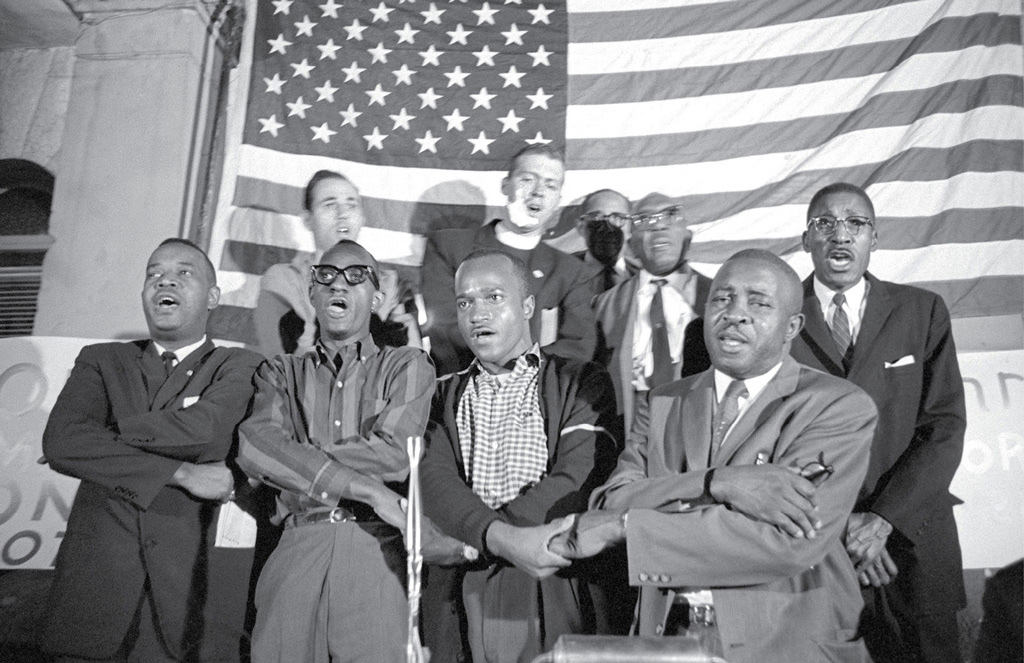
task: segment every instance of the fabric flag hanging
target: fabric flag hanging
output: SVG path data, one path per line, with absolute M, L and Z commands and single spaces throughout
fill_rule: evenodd
M 567 3 L 507 0 L 503 2 L 259 0 L 250 9 L 251 39 L 246 101 L 232 106 L 242 114 L 236 168 L 229 173 L 234 208 L 218 216 L 211 253 L 218 265 L 224 295 L 213 324 L 215 337 L 251 343 L 251 314 L 263 270 L 313 246 L 299 221 L 302 187 L 316 169 L 340 170 L 355 182 L 364 197 L 368 223 L 359 240 L 385 262 L 414 269 L 422 257 L 423 235 L 437 228 L 475 225 L 493 217 L 503 202 L 498 186 L 509 157 L 529 142 L 549 142 L 565 149 L 568 167 L 561 220 L 548 240 L 567 251 L 583 247 L 572 226 L 579 200 L 590 191 L 611 187 L 636 200 L 653 190 L 680 197 L 695 234 L 690 256 L 696 267 L 710 276 L 731 253 L 746 247 L 767 248 L 785 257 L 804 276 L 812 265 L 800 246 L 806 204 L 815 189 L 841 179 L 865 186 L 878 210 L 880 239 L 871 270 L 882 278 L 929 287 L 943 296 L 956 319 L 1024 314 L 1024 74 L 1020 0 L 812 1 L 573 0 Z

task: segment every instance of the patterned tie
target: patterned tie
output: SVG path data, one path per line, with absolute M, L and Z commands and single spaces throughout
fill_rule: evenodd
M 739 408 L 739 398 L 747 397 L 748 393 L 743 380 L 733 380 L 728 386 L 722 399 L 718 405 L 715 415 L 715 422 L 713 432 L 711 451 L 712 459 L 717 453 L 727 432 L 738 416 Z
M 164 351 L 161 356 L 165 371 L 165 375 L 169 377 L 174 368 L 176 360 L 176 354 L 170 351 Z
M 833 339 L 846 366 L 847 358 L 851 345 L 852 337 L 848 317 L 843 307 L 846 300 L 845 295 L 838 293 L 833 297 L 833 302 L 836 307 L 833 317 L 831 331 Z
M 656 288 L 651 304 L 649 317 L 652 334 L 653 371 L 648 383 L 651 389 L 674 380 L 674 366 L 672 358 L 664 309 L 663 292 L 662 287 L 667 284 L 667 279 L 655 279 L 650 281 Z

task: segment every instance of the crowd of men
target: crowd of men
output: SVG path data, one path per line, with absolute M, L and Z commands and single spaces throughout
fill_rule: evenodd
M 654 192 L 634 203 L 612 190 L 596 191 L 585 199 L 577 226 L 588 250 L 573 257 L 541 241 L 558 208 L 565 170 L 561 155 L 545 146 L 516 154 L 500 187 L 508 202 L 504 215 L 474 230 L 441 230 L 428 238 L 420 287 L 430 321 L 419 331 L 387 270 L 356 240 L 363 220 L 357 189 L 339 173 L 317 173 L 306 192 L 307 223 L 317 239 L 317 252 L 269 272 L 256 322 L 266 355 L 212 344 L 205 326 L 220 297 L 214 268 L 201 249 L 187 240 L 168 239 L 152 253 L 141 293 L 150 339 L 84 347 L 51 413 L 42 444 L 53 469 L 81 479 L 60 552 L 41 640 L 57 661 L 394 662 L 406 660 L 405 495 L 409 473 L 405 439 L 424 434 L 428 445 L 421 469 L 426 567 L 421 634 L 435 662 L 530 662 L 566 634 L 602 634 L 682 637 L 730 663 L 769 661 L 959 662 L 956 612 L 965 602 L 950 482 L 960 461 L 965 427 L 964 400 L 949 316 L 942 299 L 922 289 L 881 281 L 866 270 L 881 230 L 870 197 L 858 186 L 839 182 L 822 188 L 809 202 L 802 239 L 815 271 L 802 283 L 788 263 L 764 249 L 738 251 L 709 280 L 686 261 L 692 233 L 681 201 Z M 256 516 L 269 559 L 248 544 L 223 546 L 244 511 Z M 391 319 L 407 343 L 382 343 L 371 328 Z M 258 509 L 263 489 L 276 494 L 274 514 Z M 418 347 L 421 330 L 430 341 L 430 355 Z

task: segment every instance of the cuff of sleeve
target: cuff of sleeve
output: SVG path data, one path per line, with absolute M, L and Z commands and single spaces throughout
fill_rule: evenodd
M 329 459 L 320 469 L 310 484 L 308 496 L 327 506 L 334 506 L 338 504 L 344 489 L 348 482 L 344 475 L 344 468 Z

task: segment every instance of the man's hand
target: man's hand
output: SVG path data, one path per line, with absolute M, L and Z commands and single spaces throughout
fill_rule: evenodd
M 845 544 L 847 552 L 859 573 L 875 563 L 885 549 L 888 537 L 893 529 L 892 525 L 882 517 L 872 512 L 855 512 L 850 515 L 847 526 Z
M 880 587 L 888 584 L 898 575 L 898 569 L 888 552 L 883 548 L 881 553 L 872 564 L 863 565 L 857 569 L 859 582 L 863 586 L 869 586 Z
M 573 525 L 573 517 L 566 517 L 545 525 L 530 527 L 515 527 L 502 521 L 494 521 L 488 528 L 485 536 L 488 550 L 493 554 L 506 560 L 535 578 L 542 579 L 571 564 L 569 560 L 548 550 L 548 543 L 560 533 L 568 530 Z
M 475 548 L 464 545 L 463 542 L 447 535 L 429 519 L 424 517 L 422 521 L 421 543 L 423 560 L 429 563 L 448 566 L 464 564 L 476 560 L 479 555 Z
M 727 504 L 735 510 L 755 520 L 779 527 L 793 538 L 814 538 L 822 524 L 816 513 L 815 493 L 817 489 L 812 482 L 800 476 L 798 469 L 770 464 L 752 466 L 724 466 L 716 468 L 710 487 L 711 495 L 717 502 Z
M 622 510 L 616 511 L 590 511 L 577 515 L 571 529 L 556 536 L 549 543 L 548 548 L 557 555 L 570 559 L 579 559 L 591 557 L 619 542 L 625 540 L 626 532 L 622 524 Z
M 203 464 L 195 464 L 183 462 L 173 475 L 170 485 L 181 487 L 194 496 L 201 499 L 225 502 L 230 498 L 234 489 L 234 480 L 231 472 L 223 462 Z

